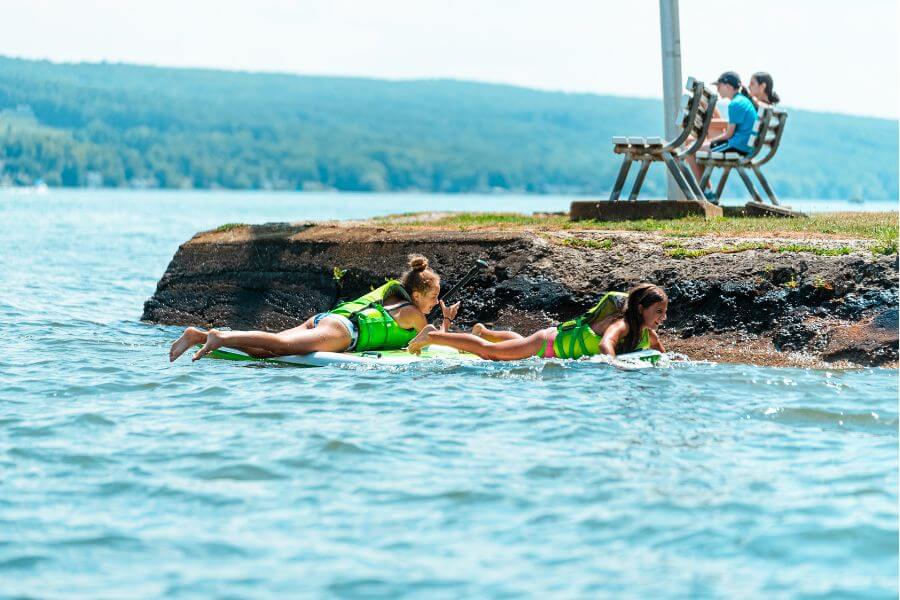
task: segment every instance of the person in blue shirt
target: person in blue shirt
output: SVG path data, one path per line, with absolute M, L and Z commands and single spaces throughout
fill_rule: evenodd
M 735 152 L 745 155 L 750 153 L 749 140 L 752 134 L 754 124 L 757 118 L 757 109 L 747 90 L 741 83 L 740 77 L 737 73 L 729 71 L 722 74 L 715 83 L 719 96 L 729 99 L 727 124 L 723 133 L 711 139 L 703 146 L 702 150 L 711 150 L 715 152 Z M 693 155 L 686 159 L 698 180 L 701 176 L 702 172 Z M 707 199 L 714 200 L 715 196 L 710 186 L 704 193 Z

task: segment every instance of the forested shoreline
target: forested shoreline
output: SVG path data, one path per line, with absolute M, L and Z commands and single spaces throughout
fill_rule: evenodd
M 658 135 L 662 129 L 659 100 L 536 91 L 509 86 L 445 80 L 398 81 L 147 67 L 118 64 L 60 64 L 0 57 L 0 185 L 23 185 L 131 187 L 384 191 L 427 191 L 455 193 L 497 191 L 599 194 L 609 190 L 620 162 L 609 141 L 613 135 Z M 898 196 L 898 124 L 893 120 L 791 110 L 783 147 L 767 171 L 779 195 L 789 197 L 892 199 Z M 654 168 L 645 185 L 645 196 L 664 192 L 662 171 Z M 731 194 L 742 194 L 739 182 L 731 182 Z

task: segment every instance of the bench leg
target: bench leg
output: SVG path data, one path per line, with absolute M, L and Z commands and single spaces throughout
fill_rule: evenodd
M 677 184 L 687 199 L 696 200 L 700 200 L 703 198 L 697 198 L 678 167 L 674 158 L 669 153 L 662 153 L 662 158 Z
M 623 162 L 621 166 L 611 194 L 610 199 L 612 201 L 616 201 L 618 200 L 628 174 L 632 161 L 631 156 L 626 154 L 623 158 Z
M 758 166 L 754 165 L 753 164 L 752 168 L 757 177 L 763 189 L 769 198 L 773 205 L 778 206 L 779 202 L 774 192 Z
M 693 172 L 684 161 L 679 160 L 678 162 L 686 181 L 696 196 L 701 199 L 705 198 L 703 191 L 696 178 Z
M 649 159 L 644 159 L 638 172 L 631 191 L 629 198 L 630 201 L 636 201 L 648 170 L 652 161 Z
M 705 190 L 708 185 L 715 167 L 708 165 L 706 165 L 701 168 L 703 169 L 700 181 L 699 183 L 701 190 Z
M 750 193 L 754 201 L 757 202 L 762 203 L 762 199 L 755 187 L 752 181 L 746 172 L 745 168 L 740 166 L 736 168 L 746 187 Z
M 715 193 L 716 203 L 719 203 L 732 168 L 730 167 L 726 167 L 723 169 L 723 173 L 718 183 Z

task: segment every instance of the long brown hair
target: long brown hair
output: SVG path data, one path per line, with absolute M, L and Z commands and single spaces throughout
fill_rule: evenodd
M 648 283 L 641 283 L 630 289 L 623 317 L 628 327 L 628 332 L 625 339 L 619 344 L 623 352 L 630 352 L 636 349 L 641 339 L 643 318 L 639 309 L 645 309 L 655 303 L 668 300 L 666 293 L 658 286 Z
M 745 85 L 741 84 L 739 89 L 738 89 L 737 94 L 745 96 L 758 111 L 759 108 L 759 102 L 750 94 L 749 90 Z
M 780 96 L 773 90 L 774 84 L 772 76 L 766 72 L 758 72 L 753 74 L 752 79 L 755 79 L 758 84 L 765 84 L 765 91 L 767 98 L 768 104 L 777 105 L 780 101 Z
M 402 276 L 400 281 L 406 292 L 411 298 L 413 292 L 417 291 L 423 294 L 427 294 L 439 279 L 436 273 L 429 268 L 428 259 L 422 255 L 412 254 L 408 256 L 409 262 L 408 264 L 409 268 Z

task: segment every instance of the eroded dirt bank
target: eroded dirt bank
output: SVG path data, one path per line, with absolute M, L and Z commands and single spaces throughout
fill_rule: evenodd
M 590 306 L 602 290 L 623 290 L 642 280 L 663 285 L 671 297 L 668 322 L 661 333 L 668 348 L 696 359 L 802 366 L 896 365 L 898 357 L 897 255 L 877 256 L 851 241 L 841 240 L 855 249 L 849 255 L 829 256 L 806 251 L 732 250 L 747 245 L 747 237 L 737 240 L 698 238 L 678 239 L 677 246 L 687 252 L 674 252 L 672 239 L 648 233 L 592 231 L 454 231 L 431 228 L 396 229 L 370 225 L 297 223 L 242 226 L 198 234 L 180 247 L 144 309 L 143 320 L 165 324 L 280 330 L 300 323 L 314 313 L 328 309 L 335 301 L 334 266 L 347 270 L 340 299 L 355 297 L 403 269 L 409 252 L 424 253 L 448 286 L 461 277 L 478 257 L 493 265 L 464 290 L 460 326 L 465 328 L 479 320 L 525 332 L 571 317 Z M 826 247 L 835 240 L 806 240 L 807 245 Z M 797 241 L 766 238 L 761 242 Z M 690 256 L 697 249 L 711 253 Z

